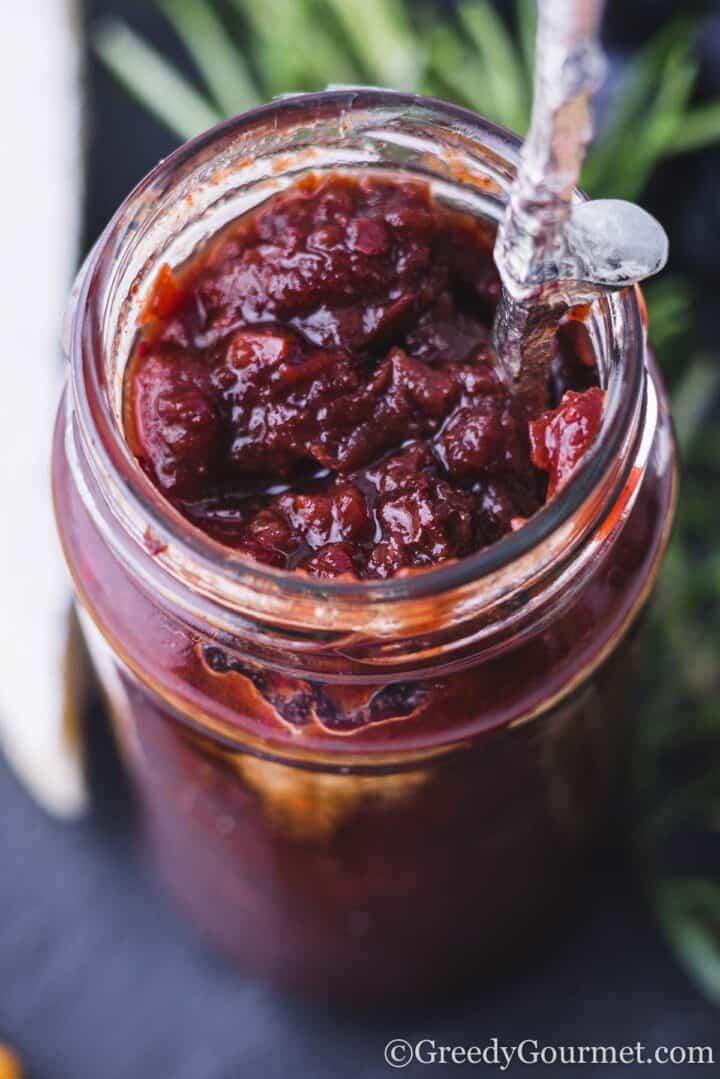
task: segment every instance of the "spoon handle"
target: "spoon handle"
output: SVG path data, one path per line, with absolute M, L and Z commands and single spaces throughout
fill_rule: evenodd
M 505 216 L 498 233 L 495 256 L 504 286 L 516 300 L 529 298 L 536 287 L 558 275 L 557 270 L 565 252 L 567 226 L 573 189 L 577 184 L 588 144 L 592 136 L 590 104 L 592 95 L 602 81 L 605 65 L 598 38 L 604 0 L 539 0 L 535 82 L 530 130 L 523 149 L 516 179 L 512 188 Z

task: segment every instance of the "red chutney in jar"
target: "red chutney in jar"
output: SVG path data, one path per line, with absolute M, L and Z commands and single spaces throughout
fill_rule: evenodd
M 226 954 L 277 982 L 367 1004 L 389 994 L 426 993 L 506 964 L 575 903 L 583 869 L 616 804 L 613 780 L 626 717 L 622 699 L 634 668 L 629 634 L 657 573 L 672 515 L 674 457 L 662 384 L 641 335 L 632 292 L 561 322 L 548 381 L 508 394 L 496 378 L 486 344 L 498 293 L 490 226 L 434 203 L 422 179 L 410 183 L 395 172 L 354 180 L 339 174 L 304 180 L 221 230 L 182 267 L 159 272 L 126 378 L 124 429 L 116 421 L 116 357 L 106 343 L 139 280 L 170 242 L 225 213 L 216 177 L 246 191 L 257 179 L 244 173 L 249 134 L 257 163 L 288 171 L 288 129 L 322 149 L 341 120 L 343 145 L 365 152 L 371 123 L 373 160 L 397 168 L 397 142 L 381 138 L 396 122 L 417 141 L 420 120 L 443 151 L 457 129 L 457 109 L 371 90 L 272 104 L 171 157 L 132 195 L 103 240 L 78 293 L 70 352 L 72 386 L 56 432 L 53 478 L 59 525 L 96 664 L 138 793 L 155 859 L 181 905 Z M 607 410 L 597 454 L 620 447 L 569 518 L 518 560 L 495 548 L 482 571 L 466 559 L 440 574 L 423 570 L 467 555 L 513 529 L 563 485 L 600 424 L 603 401 L 584 317 L 596 332 L 610 386 L 620 383 L 628 409 Z M 500 181 L 517 157 L 478 117 L 464 113 L 461 138 Z M 405 173 L 458 181 L 442 154 L 412 152 Z M 122 451 L 125 434 L 153 483 L 189 522 L 163 522 L 163 504 Z M 193 523 L 227 546 L 190 543 Z M 261 573 L 260 562 L 294 569 L 292 574 Z M 504 548 L 520 550 L 530 525 Z
M 222 230 L 177 273 L 162 267 L 146 310 L 141 336 L 126 378 L 126 428 L 134 452 L 154 482 L 191 522 L 222 543 L 278 568 L 300 570 L 316 576 L 379 579 L 469 555 L 517 528 L 564 484 L 600 429 L 603 401 L 592 358 L 577 342 L 577 323 L 561 327 L 556 358 L 546 384 L 510 391 L 499 379 L 487 342 L 500 287 L 492 256 L 492 236 L 484 223 L 439 205 L 422 182 L 366 176 L 358 179 L 335 175 L 306 178 Z

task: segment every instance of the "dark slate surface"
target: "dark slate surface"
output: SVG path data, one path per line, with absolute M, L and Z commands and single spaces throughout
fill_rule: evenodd
M 712 1045 L 719 1060 L 718 1017 L 677 968 L 656 934 L 643 901 L 634 895 L 622 863 L 599 870 L 589 900 L 578 920 L 500 983 L 465 998 L 440 1002 L 422 1012 L 389 1007 L 376 1016 L 353 1014 L 283 996 L 247 979 L 207 952 L 159 894 L 137 850 L 125 792 L 96 731 L 93 752 L 99 807 L 92 817 L 77 825 L 53 821 L 34 805 L 5 768 L 0 765 L 0 1034 L 23 1054 L 31 1079 L 244 1079 L 261 1074 L 271 1079 L 295 1075 L 312 1079 L 373 1079 L 392 1074 L 383 1061 L 383 1047 L 391 1037 L 434 1038 L 440 1044 L 487 1044 L 493 1036 L 508 1045 L 530 1037 L 548 1044 Z M 649 1079 L 685 1071 L 647 1064 L 642 1071 Z M 610 1065 L 582 1069 L 582 1074 L 599 1076 L 623 1074 Z M 410 1076 L 428 1075 L 428 1067 L 416 1063 L 401 1073 Z M 456 1065 L 436 1065 L 429 1074 L 458 1074 Z M 506 1075 L 528 1074 L 516 1065 Z
M 374 1017 L 338 1012 L 324 1005 L 283 997 L 235 972 L 206 951 L 158 893 L 136 847 L 130 802 L 99 716 L 92 723 L 92 775 L 97 807 L 91 817 L 77 825 L 53 821 L 33 804 L 0 762 L 0 1037 L 19 1049 L 31 1079 L 244 1079 L 249 1076 L 371 1079 L 392 1074 L 381 1054 L 389 1037 L 433 1038 L 440 1044 L 485 1044 L 494 1036 L 508 1045 L 530 1037 L 549 1044 L 712 1044 L 720 1061 L 718 1017 L 678 969 L 663 944 L 622 860 L 600 869 L 579 919 L 501 983 L 464 999 L 441 1002 L 421 1013 L 389 1008 Z M 123 98 L 91 63 L 87 239 L 91 241 L 127 190 L 174 142 Z M 158 36 L 162 25 L 144 1 L 92 0 L 89 15 L 122 11 L 138 26 Z M 457 1074 L 457 1065 L 411 1066 L 399 1075 Z M 641 1071 L 648 1078 L 687 1073 L 685 1069 L 646 1064 Z M 623 1075 L 623 1068 L 602 1066 L 580 1069 L 587 1076 Z M 547 1067 L 542 1074 L 576 1074 L 575 1069 Z M 712 1069 L 692 1069 L 693 1074 L 714 1074 Z M 528 1074 L 517 1066 L 504 1074 Z

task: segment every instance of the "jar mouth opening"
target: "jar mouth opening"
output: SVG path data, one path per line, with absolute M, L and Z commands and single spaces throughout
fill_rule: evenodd
M 491 166 L 496 200 L 501 207 L 514 174 L 522 139 L 469 110 L 433 98 L 360 87 L 288 96 L 233 118 L 191 140 L 154 168 L 126 199 L 99 240 L 82 272 L 72 327 L 72 392 L 84 443 L 99 485 L 113 487 L 113 514 L 134 538 L 140 556 L 147 557 L 149 536 L 157 559 L 172 575 L 190 578 L 201 591 L 217 600 L 239 582 L 256 592 L 351 605 L 432 598 L 470 586 L 482 595 L 484 580 L 495 579 L 490 591 L 497 595 L 497 577 L 538 552 L 573 520 L 627 448 L 628 437 L 642 397 L 645 373 L 642 303 L 638 288 L 607 295 L 595 302 L 590 318 L 617 353 L 607 364 L 603 380 L 606 397 L 601 433 L 575 470 L 567 485 L 516 531 L 466 557 L 384 580 L 328 580 L 267 566 L 222 545 L 191 525 L 161 494 L 135 460 L 111 404 L 103 321 L 103 296 L 118 278 L 124 248 L 139 231 L 159 190 L 167 192 L 171 176 L 191 171 L 197 161 L 214 162 L 216 146 L 240 146 L 247 131 L 277 131 L 305 122 L 332 122 L 340 128 L 363 116 L 391 128 L 407 119 L 451 140 L 458 154 L 455 183 L 484 195 L 479 155 L 485 155 L 484 172 Z

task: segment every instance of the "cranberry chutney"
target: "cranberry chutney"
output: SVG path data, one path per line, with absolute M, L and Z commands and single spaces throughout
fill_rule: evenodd
M 492 257 L 492 235 L 485 222 L 447 210 L 431 199 L 428 183 L 369 175 L 359 179 L 333 174 L 307 177 L 226 228 L 176 274 L 164 264 L 146 308 L 142 336 L 126 378 L 126 429 L 138 460 L 158 486 L 191 522 L 219 541 L 270 565 L 323 577 L 386 578 L 398 572 L 468 555 L 515 529 L 566 482 L 600 427 L 603 397 L 589 345 L 579 349 L 572 320 L 560 327 L 557 355 L 545 382 L 508 391 L 499 380 L 487 342 L 500 285 Z
M 518 155 L 519 141 L 476 115 L 440 102 L 375 89 L 296 96 L 240 116 L 181 148 L 152 172 L 121 207 L 78 278 L 68 322 L 69 385 L 58 419 L 52 468 L 57 518 L 83 626 L 140 808 L 153 858 L 174 896 L 204 935 L 243 966 L 284 985 L 368 1004 L 390 994 L 426 994 L 508 963 L 578 904 L 582 871 L 622 810 L 616 782 L 625 738 L 640 621 L 667 543 L 674 505 L 675 457 L 664 389 L 645 339 L 640 291 L 608 296 L 562 320 L 550 378 L 509 391 L 497 379 L 486 344 L 498 287 L 490 249 Z

